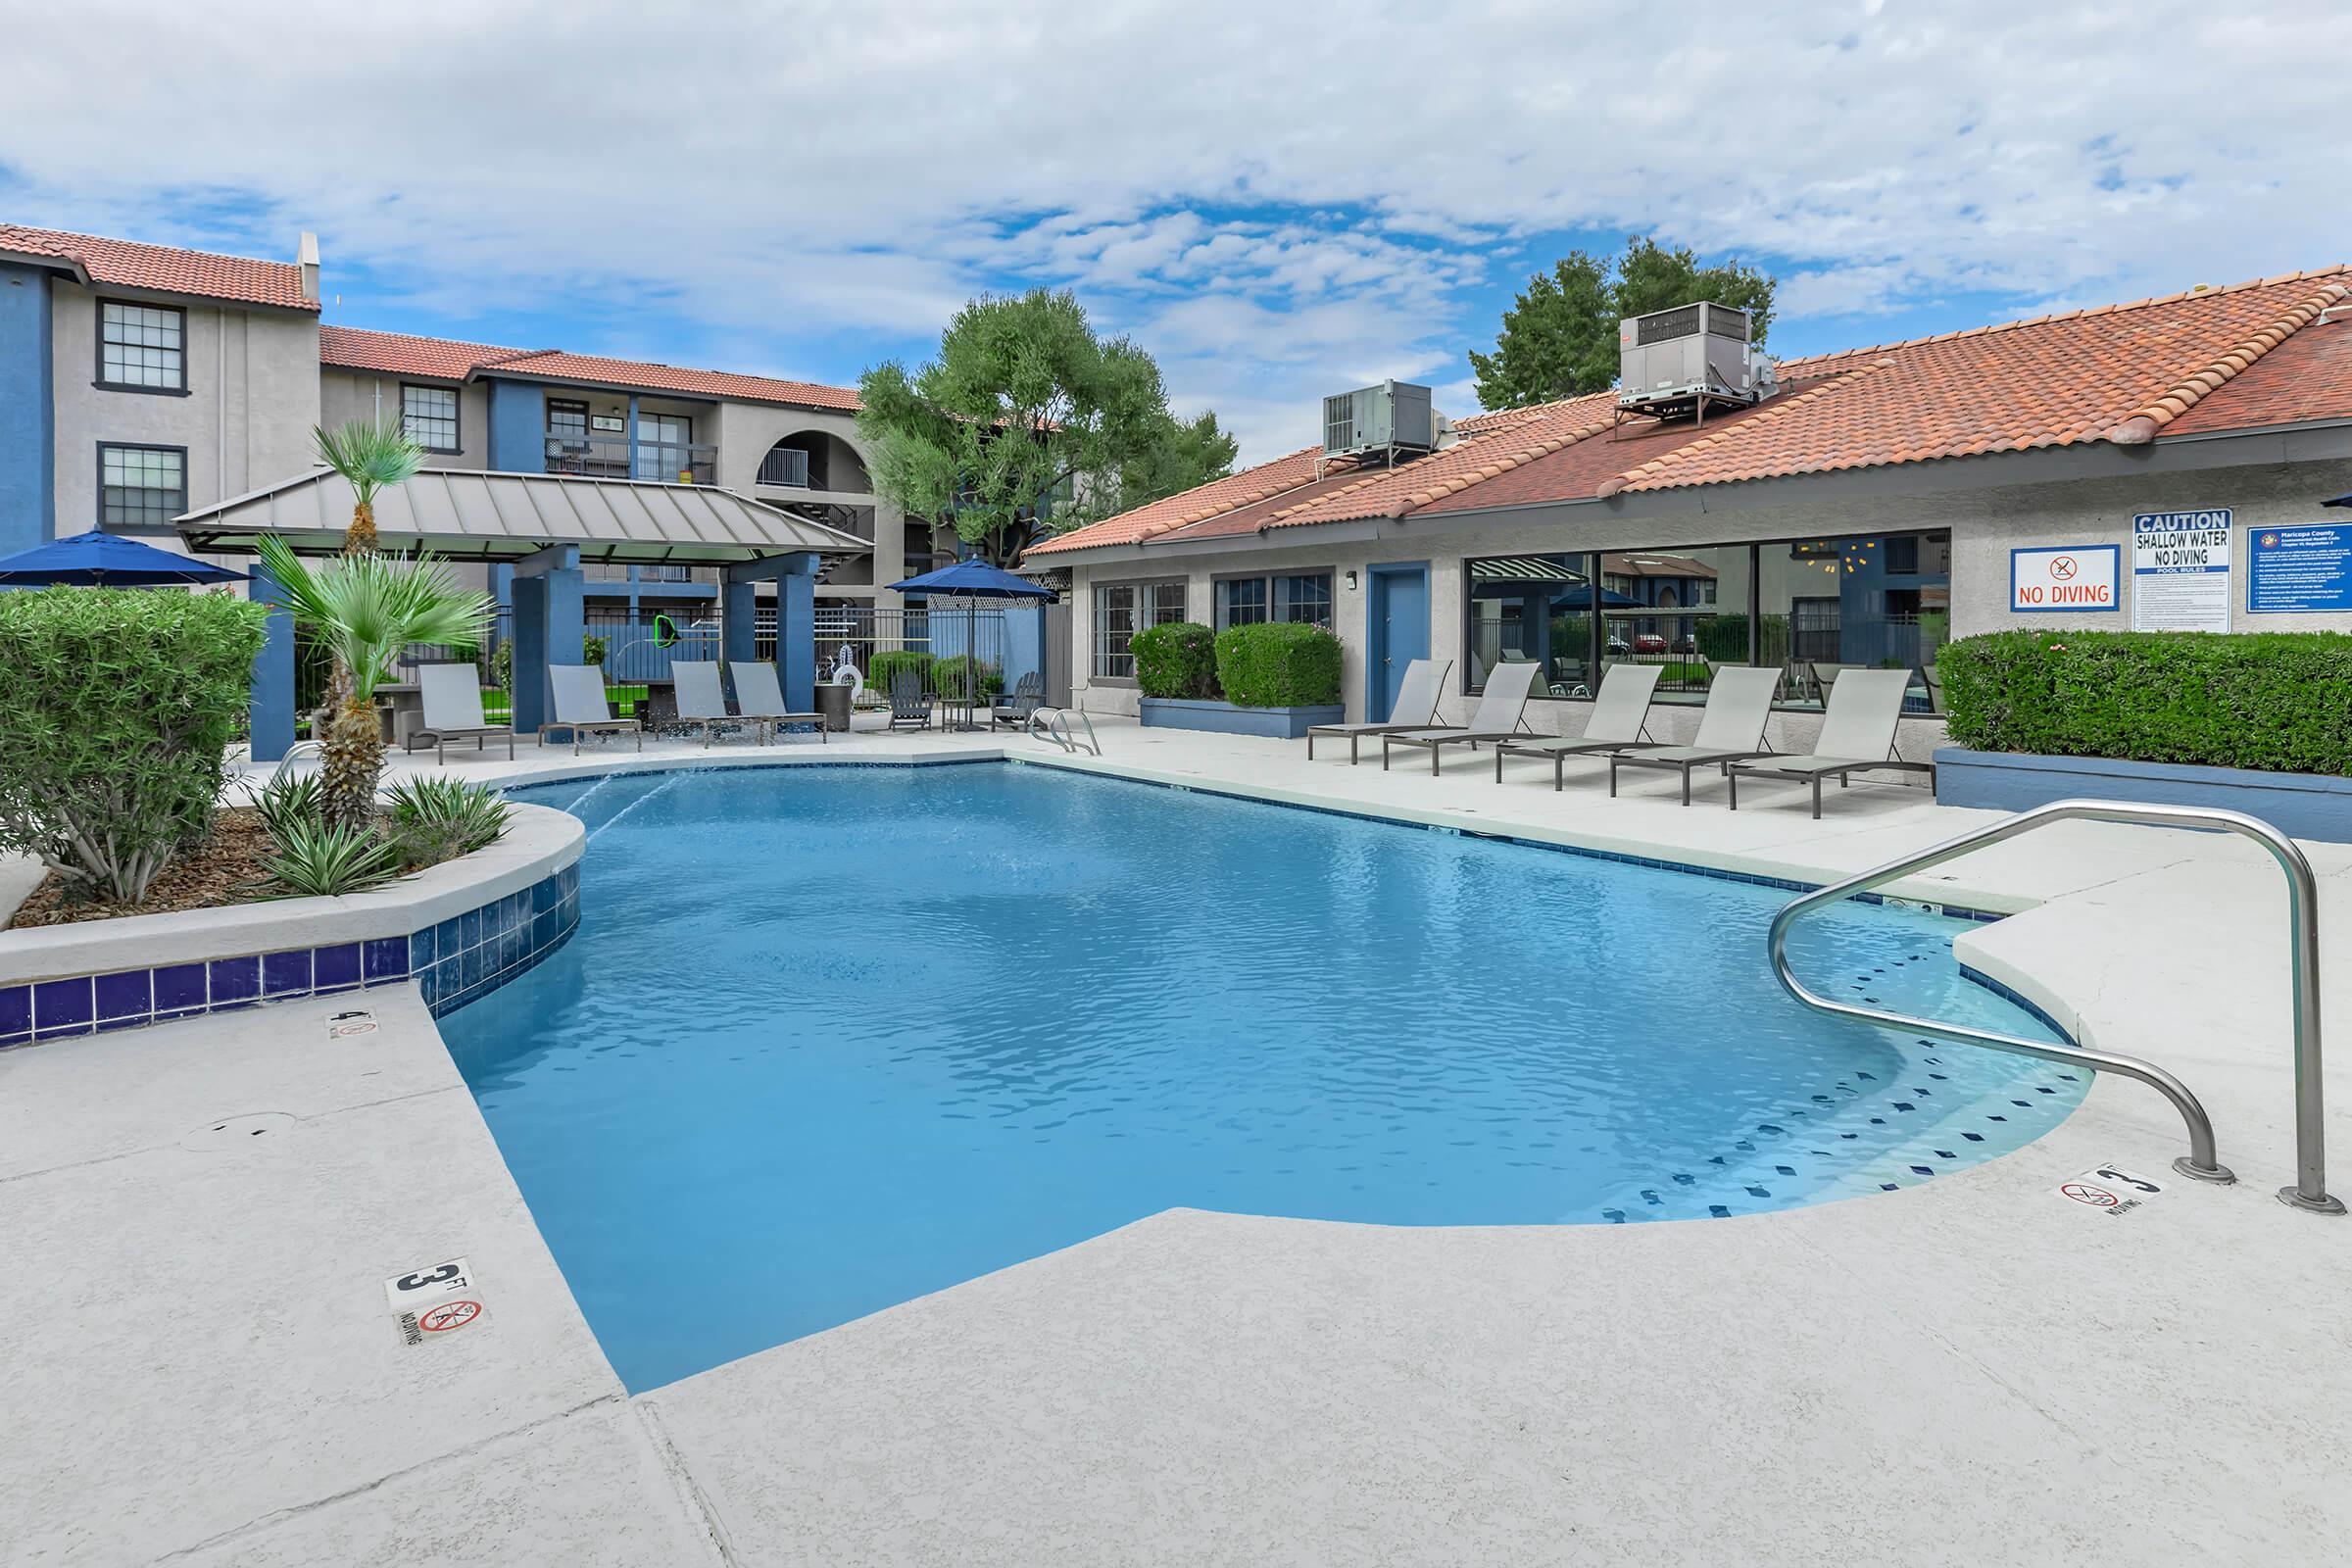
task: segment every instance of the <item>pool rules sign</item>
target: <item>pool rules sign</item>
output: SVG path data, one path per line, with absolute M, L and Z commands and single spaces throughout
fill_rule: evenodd
M 2144 514 L 2133 516 L 2132 625 L 2133 630 L 2229 632 L 2230 625 L 2234 525 L 2230 508 L 2202 511 Z

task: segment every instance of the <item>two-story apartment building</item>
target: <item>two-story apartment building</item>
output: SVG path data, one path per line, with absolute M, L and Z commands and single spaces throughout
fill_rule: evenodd
M 94 527 L 170 537 L 172 517 L 315 469 L 311 427 L 358 418 L 396 419 L 428 451 L 428 467 L 716 484 L 869 541 L 869 553 L 827 564 L 818 602 L 853 607 L 896 604 L 883 585 L 933 565 L 934 532 L 875 495 L 855 422 L 858 395 L 848 388 L 540 349 L 518 349 L 321 323 L 319 248 L 306 233 L 292 262 L 275 262 L 13 225 L 0 225 L 0 555 Z M 592 565 L 586 592 L 611 606 L 693 605 L 717 598 L 715 573 L 704 566 Z M 491 567 L 489 583 L 504 595 L 503 568 Z

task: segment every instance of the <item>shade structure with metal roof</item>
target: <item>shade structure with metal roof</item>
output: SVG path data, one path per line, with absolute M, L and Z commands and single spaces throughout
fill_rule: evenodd
M 382 549 L 403 554 L 422 548 L 451 561 L 512 563 L 557 545 L 576 545 L 582 563 L 729 564 L 795 554 L 847 555 L 870 549 L 868 542 L 792 512 L 714 486 L 581 476 L 427 468 L 405 483 L 379 493 L 374 517 Z M 321 469 L 180 515 L 175 526 L 192 549 L 250 554 L 261 535 L 275 534 L 304 555 L 339 552 L 354 507 L 352 487 L 340 475 Z

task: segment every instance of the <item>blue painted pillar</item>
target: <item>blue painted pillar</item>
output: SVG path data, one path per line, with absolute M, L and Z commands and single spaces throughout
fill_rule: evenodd
M 720 592 L 722 658 L 729 668 L 756 661 L 756 630 L 757 591 L 755 582 L 730 580 L 722 576 Z
M 294 624 L 282 588 L 262 564 L 253 564 L 247 593 L 252 602 L 270 606 L 266 642 L 253 662 L 249 702 L 249 724 L 252 759 L 257 761 L 274 761 L 284 758 L 293 745 L 296 713 Z
M 514 645 L 513 710 L 514 728 L 529 733 L 552 718 L 548 665 L 581 663 L 584 631 L 584 578 L 577 564 L 577 547 L 555 547 L 561 563 L 540 558 L 518 569 L 513 581 Z
M 639 447 L 639 396 L 631 392 L 627 402 L 627 439 L 630 458 L 629 472 L 633 479 L 648 477 L 643 470 Z
M 812 553 L 796 558 L 777 579 L 776 662 L 787 709 L 798 713 L 814 710 L 815 660 L 813 617 L 813 590 L 820 558 Z
M 0 557 L 46 545 L 57 534 L 55 493 L 55 430 L 50 274 L 45 270 L 0 263 Z M 75 525 L 74 533 L 96 525 L 86 518 Z
M 547 426 L 544 389 L 535 383 L 494 380 L 490 384 L 490 404 L 488 467 L 495 472 L 543 473 L 547 471 Z

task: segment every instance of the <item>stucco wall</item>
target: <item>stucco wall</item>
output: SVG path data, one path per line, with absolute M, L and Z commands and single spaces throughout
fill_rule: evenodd
M 1951 588 L 1954 637 L 2006 627 L 2129 629 L 2130 524 L 2135 513 L 2230 507 L 2238 532 L 2232 586 L 2239 631 L 2325 629 L 2352 632 L 2352 615 L 2245 614 L 2247 531 L 2270 525 L 2332 520 L 2317 502 L 2352 489 L 2352 461 L 2217 468 L 2196 474 L 2087 480 L 1935 495 L 1698 511 L 1670 517 L 1632 518 L 1592 506 L 1337 525 L 1320 531 L 1328 542 L 1264 546 L 1258 539 L 1208 554 L 1163 547 L 1119 559 L 1073 563 L 1074 692 L 1093 712 L 1134 713 L 1138 697 L 1132 685 L 1101 682 L 1092 677 L 1094 586 L 1181 576 L 1188 581 L 1188 619 L 1210 622 L 1214 576 L 1239 570 L 1334 572 L 1334 626 L 1345 647 L 1344 695 L 1350 720 L 1362 717 L 1368 569 L 1375 563 L 1427 561 L 1430 564 L 1432 651 L 1455 662 L 1444 707 L 1448 721 L 1464 719 L 1476 700 L 1464 694 L 1465 558 L 1525 552 L 1664 550 L 1763 541 L 1949 529 L 1953 538 Z M 2116 612 L 2012 615 L 2008 608 L 2011 548 L 2105 543 L 2123 546 L 2124 608 Z M 1585 722 L 1582 703 L 1543 699 L 1530 703 L 1530 721 L 1539 731 L 1575 733 Z M 1810 746 L 1819 715 L 1794 711 L 1776 715 L 1770 737 L 1781 750 Z M 1899 748 L 1904 756 L 1923 759 L 1943 734 L 1936 719 L 1905 719 Z M 1661 740 L 1684 741 L 1696 729 L 1697 710 L 1661 705 L 1653 728 Z
M 402 412 L 402 378 L 325 367 L 319 370 L 321 421 L 331 427 L 354 421 L 397 422 Z M 455 454 L 433 453 L 425 461 L 432 467 L 482 469 L 488 466 L 489 394 L 487 386 L 478 383 L 458 388 L 461 450 Z M 447 387 L 450 383 L 417 379 L 414 385 Z
M 870 473 L 873 458 L 859 437 L 852 415 L 730 401 L 717 407 L 718 481 L 722 486 L 775 505 L 791 507 L 796 499 L 812 499 L 810 492 L 757 483 L 762 460 L 779 440 L 805 432 L 820 431 L 846 444 Z M 906 576 L 904 512 L 865 489 L 840 490 L 841 475 L 829 475 L 837 488 L 816 494 L 850 505 L 874 507 L 874 548 L 870 559 L 839 563 L 816 592 L 824 596 L 828 587 L 890 583 Z M 853 596 L 892 608 L 901 602 L 898 594 L 877 590 Z
M 311 468 L 311 431 L 320 416 L 318 320 L 310 315 L 94 291 L 61 278 L 52 286 L 57 532 L 72 535 L 97 526 L 97 446 L 114 442 L 186 447 L 189 506 L 196 508 Z M 185 308 L 186 395 L 101 390 L 97 386 L 97 301 L 102 297 Z

